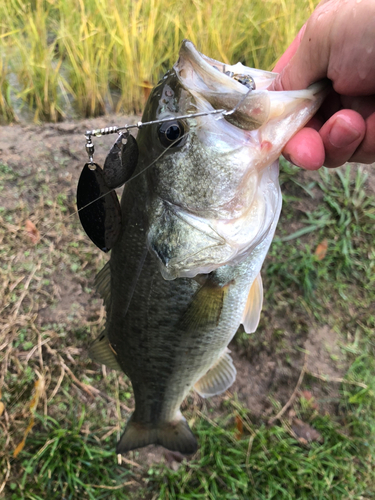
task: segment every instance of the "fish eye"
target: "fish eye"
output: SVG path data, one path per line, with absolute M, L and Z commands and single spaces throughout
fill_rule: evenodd
M 184 138 L 185 131 L 185 127 L 182 121 L 177 120 L 163 123 L 159 126 L 158 131 L 158 136 L 161 143 L 164 147 L 168 147 L 173 148 L 178 146 L 180 147 L 184 144 L 186 140 L 186 135 Z

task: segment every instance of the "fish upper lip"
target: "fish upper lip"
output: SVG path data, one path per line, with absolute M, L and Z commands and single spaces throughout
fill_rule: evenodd
M 180 49 L 179 58 L 177 62 L 174 66 L 177 76 L 183 85 L 183 78 L 181 74 L 181 67 L 184 61 L 188 61 L 198 73 L 204 73 L 212 78 L 216 83 L 220 82 L 226 85 L 245 93 L 244 88 L 241 84 L 224 73 L 215 69 L 214 64 L 225 67 L 225 64 L 207 57 L 199 52 L 191 41 L 184 39 Z
M 235 74 L 250 75 L 255 82 L 256 86 L 256 90 L 266 90 L 279 73 L 250 68 L 240 63 L 234 65 L 226 64 L 211 58 L 199 52 L 195 46 L 191 41 L 184 39 L 181 45 L 179 55 L 179 59 L 173 67 L 182 85 L 184 86 L 184 78 L 181 74 L 182 65 L 184 60 L 189 62 L 199 74 L 204 73 L 212 78 L 216 83 L 220 82 L 228 88 L 232 88 L 233 90 L 237 90 L 241 93 L 246 94 L 249 89 L 225 73 L 225 69 L 231 71 Z M 208 85 L 206 79 L 204 84 Z

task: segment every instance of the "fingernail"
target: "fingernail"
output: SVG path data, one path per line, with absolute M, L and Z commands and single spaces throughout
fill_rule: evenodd
M 347 120 L 343 117 L 338 117 L 334 123 L 332 127 L 328 137 L 330 142 L 334 147 L 338 148 L 342 148 L 348 146 L 357 140 L 361 136 L 360 132 L 353 127 L 351 121 Z
M 283 153 L 284 158 L 291 163 L 296 166 L 305 170 L 310 170 L 310 171 L 314 170 L 318 170 L 322 166 L 322 162 L 316 163 L 317 162 L 312 163 L 311 160 L 307 164 L 303 164 L 292 156 L 288 154 Z
M 283 153 L 283 155 L 287 161 L 288 161 L 294 165 L 298 167 L 303 168 L 294 158 L 294 157 L 288 154 Z

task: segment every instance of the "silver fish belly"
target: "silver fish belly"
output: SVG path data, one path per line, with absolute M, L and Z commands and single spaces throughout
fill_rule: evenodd
M 265 90 L 276 75 L 240 65 L 228 66 L 199 54 L 191 42 L 184 41 L 177 64 L 152 91 L 144 112 L 143 122 L 175 116 L 175 121 L 142 128 L 137 137 L 140 154 L 137 168 L 124 190 L 121 203 L 122 217 L 121 236 L 113 248 L 110 261 L 97 277 L 97 285 L 106 303 L 107 319 L 105 331 L 91 346 L 93 359 L 125 372 L 132 382 L 136 406 L 116 449 L 121 453 L 153 443 L 186 454 L 195 453 L 198 443 L 180 411 L 181 403 L 193 386 L 203 397 L 221 394 L 235 381 L 236 371 L 227 348 L 241 322 L 248 333 L 254 332 L 258 326 L 263 294 L 260 271 L 275 231 L 281 208 L 281 194 L 278 182 L 278 157 L 286 141 L 306 123 L 318 107 L 324 95 L 324 84 L 318 84 L 305 91 L 276 93 Z M 213 115 L 182 121 L 178 116 L 219 108 L 235 111 L 219 119 Z M 249 81 L 255 90 L 249 91 Z

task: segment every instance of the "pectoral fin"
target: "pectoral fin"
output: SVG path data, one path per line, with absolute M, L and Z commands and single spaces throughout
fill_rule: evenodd
M 204 285 L 195 293 L 189 306 L 182 319 L 182 327 L 189 331 L 210 328 L 210 327 L 214 328 L 218 325 L 220 318 L 225 298 L 228 291 L 228 286 L 217 286 L 208 282 Z
M 244 327 L 246 333 L 250 334 L 256 331 L 259 322 L 263 301 L 263 287 L 260 272 L 255 279 L 250 289 L 245 309 L 243 314 L 242 323 Z
M 109 340 L 104 331 L 98 338 L 94 340 L 89 349 L 89 354 L 92 359 L 101 364 L 103 364 L 112 369 L 121 371 L 122 370 L 117 360 L 116 355 L 114 351 L 111 347 Z
M 208 371 L 194 386 L 194 388 L 199 395 L 205 398 L 221 394 L 227 390 L 234 382 L 236 378 L 236 370 L 231 357 L 229 354 L 229 348 L 224 353 Z

